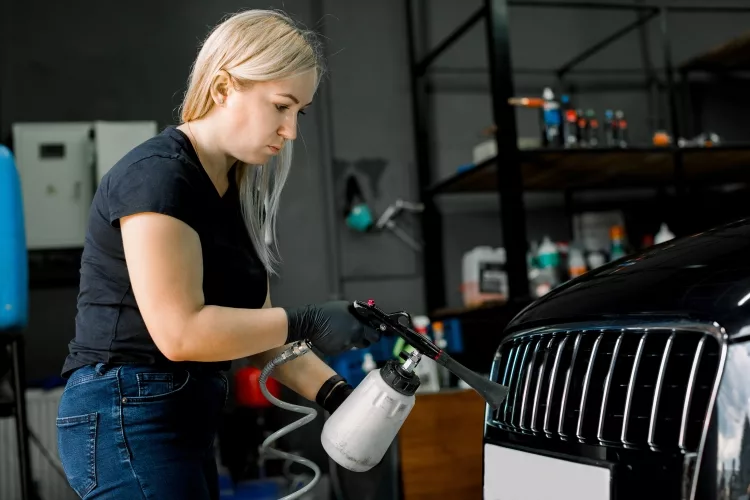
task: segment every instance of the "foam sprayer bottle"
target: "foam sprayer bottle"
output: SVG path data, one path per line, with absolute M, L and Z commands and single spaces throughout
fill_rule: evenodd
M 321 435 L 321 442 L 328 455 L 342 467 L 357 472 L 367 471 L 379 463 L 415 404 L 415 394 L 421 382 L 414 370 L 423 356 L 430 358 L 468 384 L 494 409 L 498 408 L 507 396 L 508 388 L 479 375 L 454 360 L 425 336 L 399 322 L 399 318 L 406 318 L 411 326 L 411 317 L 405 312 L 387 314 L 376 307 L 373 301 L 354 301 L 353 311 L 375 328 L 385 333 L 398 335 L 414 348 L 411 352 L 401 351 L 405 362 L 401 365 L 391 359 L 382 369 L 371 371 L 326 422 Z M 278 407 L 306 415 L 268 436 L 258 449 L 261 460 L 276 459 L 294 462 L 307 467 L 313 472 L 313 477 L 301 488 L 286 495 L 280 500 L 293 500 L 308 494 L 321 478 L 321 469 L 309 459 L 273 448 L 272 444 L 285 435 L 313 421 L 318 413 L 313 407 L 295 405 L 281 401 L 270 393 L 266 383 L 274 369 L 311 351 L 311 346 L 306 339 L 294 343 L 266 364 L 260 374 L 260 386 L 265 398 Z
M 380 462 L 415 404 L 415 394 L 421 379 L 413 372 L 421 356 L 414 351 L 403 354 L 408 357 L 402 365 L 393 360 L 388 361 L 381 369 L 371 371 L 352 393 L 330 417 L 325 424 L 320 438 L 326 453 L 337 463 L 350 471 L 361 472 L 369 470 Z
M 379 463 L 415 404 L 415 394 L 421 382 L 414 371 L 424 354 L 452 372 L 480 394 L 491 407 L 498 407 L 505 398 L 508 388 L 484 378 L 455 361 L 426 337 L 405 326 L 398 321 L 398 317 L 409 316 L 404 313 L 387 314 L 379 310 L 372 301 L 365 303 L 354 301 L 355 310 L 381 331 L 394 333 L 405 339 L 414 349 L 410 352 L 402 351 L 401 356 L 406 360 L 402 365 L 391 359 L 382 369 L 371 371 L 365 378 L 325 423 L 321 437 L 322 445 L 329 456 L 342 467 L 357 472 L 367 471 Z

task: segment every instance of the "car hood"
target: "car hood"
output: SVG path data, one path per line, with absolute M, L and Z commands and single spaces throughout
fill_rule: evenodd
M 744 219 L 712 230 L 663 243 L 606 265 L 562 285 L 522 310 L 507 327 L 508 333 L 538 326 L 577 321 L 599 321 L 627 316 L 682 318 L 715 323 L 724 328 L 729 336 L 750 335 L 750 219 Z

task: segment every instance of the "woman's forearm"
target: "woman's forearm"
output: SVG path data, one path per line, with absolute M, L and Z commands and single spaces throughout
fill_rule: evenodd
M 309 401 L 314 401 L 317 394 L 324 382 L 337 373 L 311 351 L 301 357 L 283 364 L 275 368 L 270 376 Z M 259 353 L 249 357 L 251 364 L 257 368 L 262 369 L 270 361 L 284 350 L 286 346 Z
M 286 342 L 288 329 L 286 312 L 280 308 L 246 309 L 212 306 L 205 306 L 185 319 L 185 323 L 174 342 L 173 351 L 167 356 L 173 359 L 184 361 L 197 361 L 206 362 L 232 360 L 250 356 L 281 346 Z

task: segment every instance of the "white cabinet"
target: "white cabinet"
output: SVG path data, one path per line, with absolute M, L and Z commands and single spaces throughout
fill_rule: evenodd
M 28 249 L 58 249 L 83 247 L 89 212 L 94 192 L 101 177 L 121 156 L 148 137 L 144 130 L 150 131 L 152 137 L 156 132 L 156 124 L 152 122 L 133 122 L 137 133 L 126 133 L 127 121 L 121 126 L 101 125 L 108 122 L 82 122 L 78 123 L 17 123 L 13 125 L 13 147 L 22 186 Z M 96 133 L 100 129 L 102 134 L 102 139 L 97 140 Z

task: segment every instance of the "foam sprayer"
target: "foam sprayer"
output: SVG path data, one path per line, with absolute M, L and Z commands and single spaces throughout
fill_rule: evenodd
M 415 393 L 421 381 L 414 371 L 423 356 L 430 358 L 450 371 L 470 386 L 494 409 L 498 408 L 508 394 L 508 387 L 493 382 L 458 363 L 425 336 L 411 329 L 411 318 L 407 312 L 385 313 L 370 300 L 366 302 L 357 301 L 353 302 L 353 310 L 362 320 L 385 334 L 396 334 L 414 348 L 410 353 L 402 352 L 403 364 L 391 359 L 381 369 L 371 371 L 326 422 L 321 435 L 321 442 L 327 454 L 342 467 L 355 472 L 366 472 L 379 463 L 415 404 Z M 288 500 L 298 498 L 311 490 L 319 481 L 320 469 L 316 464 L 307 459 L 271 448 L 272 442 L 314 420 L 318 412 L 313 408 L 285 403 L 272 396 L 266 386 L 266 382 L 275 367 L 310 352 L 311 345 L 306 341 L 299 341 L 292 345 L 264 367 L 260 377 L 261 390 L 268 400 L 276 406 L 307 415 L 271 435 L 260 446 L 261 460 L 275 458 L 292 461 L 308 467 L 314 471 L 314 478 L 301 489 L 282 498 Z M 406 319 L 408 326 L 401 323 L 400 319 Z

